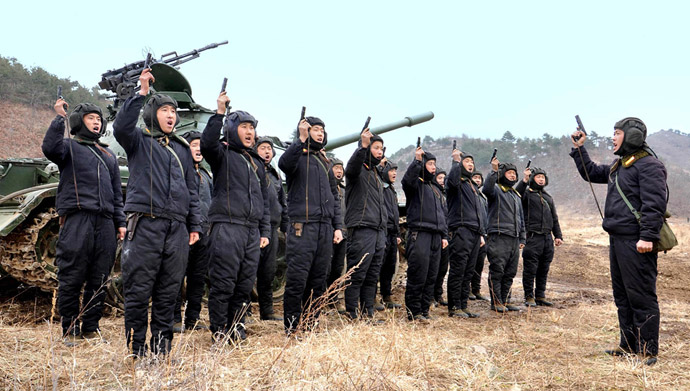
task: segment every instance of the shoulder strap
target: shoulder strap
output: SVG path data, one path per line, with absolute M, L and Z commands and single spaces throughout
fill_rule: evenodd
M 168 143 L 167 145 L 166 143 L 165 148 L 169 150 L 175 158 L 180 168 L 182 174 L 182 178 L 186 177 L 185 176 L 183 166 L 178 156 L 175 152 L 173 148 L 170 147 Z
M 616 186 L 617 190 L 625 203 L 633 214 L 638 222 L 639 223 L 641 219 L 641 215 L 632 205 L 624 194 L 618 182 L 618 174 L 616 174 L 615 181 Z
M 98 159 L 106 168 L 107 170 L 108 166 L 107 165 L 101 156 L 94 150 L 89 146 L 86 146 Z

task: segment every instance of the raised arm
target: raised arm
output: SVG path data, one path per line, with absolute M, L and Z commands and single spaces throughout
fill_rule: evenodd
M 205 158 L 210 165 L 215 171 L 222 161 L 224 150 L 220 141 L 220 132 L 223 126 L 223 115 L 217 113 L 210 117 L 202 134 L 200 144 L 201 155 Z
M 116 139 L 123 148 L 129 157 L 136 153 L 136 148 L 142 135 L 136 126 L 139 116 L 140 111 L 143 106 L 145 97 L 138 94 L 127 99 L 119 111 L 113 126 L 113 132 Z
M 51 122 L 51 123 L 44 137 L 42 145 L 42 150 L 46 158 L 58 165 L 60 168 L 64 167 L 66 158 L 68 153 L 68 147 L 64 141 L 65 118 L 59 115 Z

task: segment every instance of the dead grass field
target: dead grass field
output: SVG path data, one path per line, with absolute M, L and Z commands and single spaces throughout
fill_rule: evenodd
M 103 333 L 109 343 L 84 343 L 74 348 L 67 348 L 60 342 L 60 323 L 49 323 L 50 299 L 45 297 L 4 299 L 0 306 L 0 389 L 19 390 L 246 390 L 265 389 L 288 390 L 414 390 L 423 389 L 446 390 L 684 390 L 690 388 L 690 263 L 686 254 L 690 248 L 690 225 L 676 221 L 673 225 L 681 243 L 680 247 L 660 256 L 658 290 L 661 308 L 661 342 L 659 363 L 652 367 L 643 366 L 635 359 L 612 358 L 603 354 L 602 350 L 616 345 L 618 338 L 617 318 L 611 295 L 607 253 L 607 236 L 601 231 L 599 219 L 564 215 L 562 224 L 567 243 L 556 251 L 547 295 L 558 304 L 554 309 L 541 308 L 503 315 L 491 313 L 486 302 L 471 302 L 471 308 L 481 313 L 481 318 L 459 320 L 447 318 L 445 307 L 431 309 L 435 318 L 429 326 L 406 322 L 403 312 L 387 312 L 376 314 L 384 323 L 375 325 L 362 322 L 349 323 L 335 313 L 324 315 L 317 332 L 306 335 L 300 340 L 286 339 L 280 323 L 256 322 L 249 325 L 249 339 L 240 346 L 213 346 L 208 332 L 192 332 L 176 337 L 170 360 L 135 366 L 127 356 L 122 318 L 110 316 L 102 321 Z M 513 298 L 522 301 L 520 270 L 513 289 Z M 402 290 L 399 286 L 395 292 L 401 299 Z

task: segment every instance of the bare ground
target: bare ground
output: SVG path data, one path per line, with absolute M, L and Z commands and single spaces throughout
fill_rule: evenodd
M 432 315 L 436 317 L 429 326 L 406 322 L 403 312 L 387 311 L 376 315 L 384 323 L 347 322 L 333 311 L 323 316 L 317 332 L 305 335 L 300 340 L 286 339 L 280 323 L 256 322 L 249 325 L 249 339 L 240 346 L 223 344 L 212 345 L 208 332 L 191 332 L 175 338 L 173 351 L 165 362 L 134 363 L 127 356 L 122 317 L 110 316 L 102 321 L 103 333 L 109 343 L 83 343 L 75 348 L 66 348 L 60 341 L 60 325 L 50 321 L 51 297 L 13 288 L 14 296 L 5 298 L 0 306 L 0 389 L 79 389 L 207 390 L 264 389 L 350 389 L 413 390 L 422 389 L 591 390 L 684 390 L 690 385 L 690 353 L 687 342 L 690 336 L 690 266 L 687 255 L 690 244 L 690 225 L 679 222 L 673 224 L 682 246 L 659 257 L 658 291 L 662 315 L 660 361 L 655 367 L 645 367 L 635 358 L 613 358 L 603 354 L 602 350 L 616 345 L 618 338 L 617 318 L 611 295 L 606 236 L 600 228 L 598 219 L 567 215 L 562 221 L 567 243 L 558 249 L 551 269 L 548 296 L 558 304 L 554 309 L 540 308 L 503 315 L 491 313 L 486 302 L 471 302 L 470 307 L 481 313 L 480 319 L 460 320 L 447 318 L 445 307 L 433 308 Z M 513 298 L 522 301 L 520 271 L 514 285 Z M 395 292 L 402 301 L 402 286 Z

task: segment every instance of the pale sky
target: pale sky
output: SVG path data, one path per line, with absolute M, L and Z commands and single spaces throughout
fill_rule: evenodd
M 69 77 L 88 87 L 96 85 L 104 71 L 144 58 L 147 47 L 158 57 L 170 51 L 184 52 L 227 39 L 230 44 L 202 53 L 201 57 L 180 67 L 192 86 L 195 101 L 213 109 L 223 76 L 229 78 L 228 90 L 234 108 L 249 111 L 259 120 L 258 133 L 288 138 L 299 117 L 301 107 L 324 120 L 330 138 L 359 130 L 369 114 L 374 126 L 431 110 L 437 117 L 427 124 L 382 135 L 390 152 L 414 143 L 418 135 L 430 135 L 435 138 L 464 134 L 485 138 L 498 138 L 508 129 L 517 137 L 538 137 L 547 132 L 557 137 L 575 129 L 574 114 L 580 114 L 587 128 L 609 136 L 616 121 L 627 116 L 641 117 L 651 131 L 671 128 L 689 132 L 690 82 L 688 46 L 690 3 L 681 1 L 491 1 L 367 1 L 247 1 L 199 2 L 74 1 L 70 2 L 24 1 L 3 4 L 3 22 L 0 26 L 0 56 L 15 57 L 26 66 L 39 66 L 60 77 Z M 347 160 L 353 147 L 337 149 L 337 156 Z

